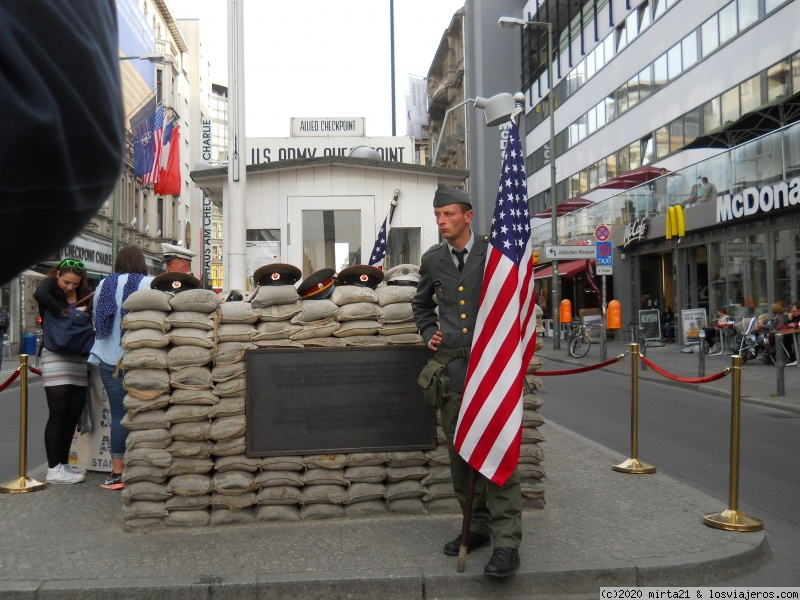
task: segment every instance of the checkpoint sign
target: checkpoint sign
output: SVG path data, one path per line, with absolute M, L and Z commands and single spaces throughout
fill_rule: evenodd
M 610 236 L 610 231 L 607 225 L 600 225 L 596 228 L 595 235 L 596 239 L 600 242 L 604 242 L 608 240 Z
M 596 254 L 596 271 L 597 275 L 613 275 L 613 251 L 611 242 L 604 241 L 602 242 L 598 241 L 595 248 Z

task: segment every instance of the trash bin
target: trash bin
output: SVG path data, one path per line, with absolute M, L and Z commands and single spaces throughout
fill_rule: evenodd
M 30 356 L 35 356 L 37 351 L 37 338 L 36 334 L 29 333 L 27 334 L 23 334 L 22 347 L 22 354 L 26 354 Z

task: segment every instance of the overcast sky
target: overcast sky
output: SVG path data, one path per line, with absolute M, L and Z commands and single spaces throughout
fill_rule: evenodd
M 244 0 L 246 131 L 247 137 L 290 137 L 290 117 L 366 117 L 366 135 L 371 136 L 389 136 L 392 132 L 390 33 L 390 0 Z M 426 76 L 439 43 L 455 12 L 464 5 L 464 0 L 394 0 L 396 115 L 396 135 L 405 135 L 405 95 L 408 90 L 408 75 Z M 227 0 L 167 0 L 175 18 L 199 18 L 207 39 L 214 83 L 227 84 Z

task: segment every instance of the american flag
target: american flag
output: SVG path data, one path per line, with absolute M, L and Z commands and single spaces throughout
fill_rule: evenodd
M 377 236 L 368 264 L 378 268 L 382 268 L 382 264 L 385 256 L 386 250 L 387 232 L 389 220 L 389 216 L 387 215 Z
M 165 115 L 163 106 L 159 106 L 156 110 L 153 119 L 153 162 L 149 172 L 143 175 L 141 184 L 145 185 L 158 182 L 162 151 L 164 122 Z
M 535 306 L 530 222 L 523 155 L 517 126 L 511 122 L 493 218 L 491 222 L 490 244 L 485 266 L 482 292 L 454 444 L 457 451 L 474 468 L 497 485 L 503 485 L 516 467 L 519 459 L 523 409 L 522 405 L 523 379 L 535 347 Z
M 371 266 L 381 269 L 385 256 L 389 230 L 390 229 L 394 213 L 397 206 L 397 198 L 400 190 L 396 190 L 396 194 L 390 204 L 389 212 L 386 217 L 379 232 L 368 263 Z

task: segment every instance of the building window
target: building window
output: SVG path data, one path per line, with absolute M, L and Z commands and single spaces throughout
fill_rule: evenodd
M 703 107 L 703 131 L 707 132 L 717 127 L 721 124 L 721 117 L 720 98 L 716 97 L 705 103 Z
M 668 72 L 668 79 L 671 80 L 678 76 L 682 72 L 681 49 L 681 44 L 679 43 L 668 50 L 667 54 Z
M 732 2 L 719 12 L 719 41 L 722 45 L 737 33 L 737 25 L 736 2 Z
M 643 100 L 649 96 L 652 90 L 652 81 L 651 68 L 652 67 L 648 66 L 640 72 L 638 76 L 639 84 L 640 100 Z
M 767 100 L 771 101 L 781 96 L 789 96 L 789 79 L 790 65 L 788 60 L 781 62 L 767 70 Z
M 697 52 L 697 35 L 695 30 L 683 39 L 681 43 L 682 49 L 682 68 L 684 71 L 696 64 L 698 59 Z
M 719 45 L 718 18 L 716 14 L 702 24 L 701 29 L 701 35 L 702 55 L 705 57 L 712 53 Z
M 788 0 L 765 0 L 765 12 L 768 13 L 785 3 Z
M 722 114 L 722 123 L 729 121 L 732 122 L 737 120 L 741 114 L 739 110 L 739 89 L 738 86 L 722 94 L 721 98 Z
M 762 105 L 761 94 L 761 79 L 760 74 L 740 84 L 741 114 L 745 114 L 757 108 Z
M 662 158 L 670 153 L 668 127 L 666 126 L 660 128 L 655 132 L 656 138 L 656 154 L 658 158 Z
M 758 20 L 758 0 L 738 0 L 738 29 L 741 31 L 747 28 Z
M 654 62 L 653 65 L 654 76 L 653 81 L 653 89 L 656 91 L 666 85 L 668 72 L 667 65 L 667 53 L 660 55 Z

